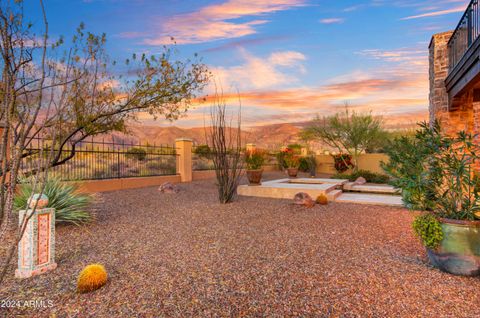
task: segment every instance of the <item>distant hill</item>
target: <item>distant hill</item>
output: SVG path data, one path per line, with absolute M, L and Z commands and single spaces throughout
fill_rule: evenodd
M 100 139 L 111 140 L 112 138 L 117 142 L 135 143 L 164 144 L 172 145 L 177 138 L 185 137 L 193 140 L 195 144 L 205 144 L 205 127 L 187 128 L 182 128 L 174 126 L 166 127 L 133 124 L 128 127 L 129 134 L 116 133 L 117 132 L 104 136 L 99 136 L 95 139 Z M 300 122 L 296 123 L 286 123 L 258 126 L 242 130 L 242 143 L 255 143 L 258 147 L 272 149 L 278 149 L 280 146 L 300 142 L 299 133 L 302 128 L 306 126 L 309 122 Z M 405 129 L 413 129 L 418 121 L 425 120 L 427 116 L 423 113 L 419 114 L 393 116 L 384 118 L 385 128 L 390 130 Z

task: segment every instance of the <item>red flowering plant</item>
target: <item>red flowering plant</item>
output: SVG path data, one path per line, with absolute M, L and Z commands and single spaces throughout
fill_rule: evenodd
M 283 159 L 285 164 L 287 168 L 298 168 L 300 164 L 300 156 L 295 153 L 294 150 L 288 147 L 286 147 L 281 150 L 281 151 L 283 155 Z
M 344 154 L 340 153 L 340 154 L 333 155 L 334 159 L 334 165 L 336 170 L 341 173 L 353 168 L 355 166 L 352 161 L 352 156 L 348 154 Z

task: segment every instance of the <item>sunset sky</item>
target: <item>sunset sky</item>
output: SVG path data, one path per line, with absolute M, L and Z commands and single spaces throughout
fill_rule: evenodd
M 236 98 L 229 99 L 230 94 L 239 91 L 242 98 L 244 123 L 249 126 L 283 122 L 305 121 L 317 115 L 330 115 L 341 109 L 346 101 L 353 107 L 387 116 L 402 116 L 403 121 L 410 114 L 412 121 L 424 118 L 428 108 L 428 45 L 432 34 L 454 29 L 469 1 L 465 0 L 371 0 L 359 1 L 337 0 L 97 0 L 46 0 L 46 4 L 52 36 L 69 36 L 80 22 L 85 22 L 87 29 L 97 33 L 106 32 L 108 37 L 108 51 L 113 58 L 122 60 L 134 53 L 159 53 L 163 44 L 169 44 L 171 35 L 175 38 L 182 58 L 198 53 L 213 72 L 218 85 L 222 86 L 228 100 L 236 106 Z M 204 115 L 209 105 L 198 105 L 189 115 L 173 124 L 182 127 L 203 126 Z M 156 124 L 167 125 L 163 120 Z

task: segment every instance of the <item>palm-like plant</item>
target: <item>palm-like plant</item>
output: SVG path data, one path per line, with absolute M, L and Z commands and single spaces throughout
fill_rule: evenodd
M 68 183 L 62 182 L 58 179 L 54 178 L 50 178 L 45 185 L 44 193 L 49 199 L 48 208 L 55 208 L 55 219 L 57 223 L 69 223 L 77 225 L 90 221 L 92 216 L 88 209 L 93 200 L 93 195 L 80 192 L 79 193 L 78 186 Z M 32 185 L 27 181 L 22 183 L 20 190 L 15 197 L 14 202 L 14 206 L 17 211 L 25 208 L 29 199 L 32 194 Z

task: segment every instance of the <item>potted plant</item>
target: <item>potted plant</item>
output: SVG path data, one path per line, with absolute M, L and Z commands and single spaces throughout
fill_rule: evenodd
M 480 179 L 475 170 L 480 162 L 480 148 L 475 141 L 477 136 L 464 132 L 459 132 L 455 137 L 442 135 L 438 122 L 430 128 L 428 124 L 423 123 L 413 139 L 403 138 L 397 140 L 386 150 L 390 157 L 390 162 L 384 165 L 384 169 L 393 179 L 396 186 L 402 188 L 402 194 L 405 204 L 412 209 L 419 209 L 424 211 L 413 221 L 413 228 L 426 248 L 428 257 L 432 265 L 442 270 L 453 274 L 471 276 L 480 275 Z
M 282 149 L 283 154 L 284 162 L 287 168 L 287 172 L 289 177 L 297 177 L 298 173 L 298 169 L 300 164 L 300 158 L 291 148 L 287 147 Z
M 245 151 L 244 159 L 247 167 L 247 177 L 250 185 L 257 185 L 261 184 L 261 180 L 263 171 L 262 167 L 265 161 L 265 152 L 261 150 L 253 149 L 255 150 L 249 150 Z

